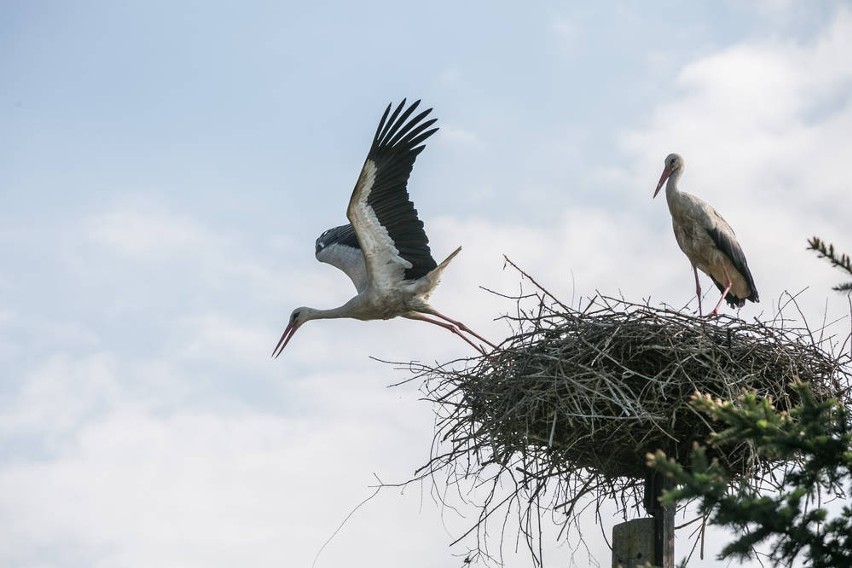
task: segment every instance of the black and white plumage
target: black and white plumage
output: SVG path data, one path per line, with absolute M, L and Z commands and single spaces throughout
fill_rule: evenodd
M 408 195 L 407 183 L 416 158 L 425 147 L 422 143 L 439 129 L 431 128 L 437 119 L 426 119 L 432 108 L 411 117 L 421 101 L 415 102 L 407 107 L 404 99 L 391 113 L 392 105 L 388 105 L 381 119 L 348 205 L 347 214 L 350 223 L 327 230 L 316 240 L 316 258 L 339 269 L 348 275 L 355 286 L 357 294 L 342 306 L 326 310 L 304 307 L 295 309 L 273 353 L 274 358 L 280 354 L 300 326 L 311 319 L 352 318 L 361 320 L 388 319 L 399 316 L 428 322 L 442 327 L 456 334 L 480 351 L 484 351 L 463 333 L 469 334 L 490 346 L 496 347 L 460 322 L 443 315 L 428 304 L 428 298 L 439 282 L 441 274 L 448 264 L 461 251 L 460 246 L 438 265 L 432 256 L 424 228 Z
M 677 183 L 684 170 L 684 159 L 676 153 L 666 157 L 664 169 L 654 193 L 655 197 L 667 179 L 666 198 L 672 218 L 673 228 L 678 245 L 692 263 L 699 306 L 699 316 L 701 312 L 701 291 L 697 270 L 700 269 L 710 277 L 723 295 L 709 315 L 716 315 L 722 301 L 726 300 L 731 307 L 742 307 L 746 301 L 759 302 L 759 296 L 744 254 L 730 225 L 707 203 L 695 196 L 678 190 Z

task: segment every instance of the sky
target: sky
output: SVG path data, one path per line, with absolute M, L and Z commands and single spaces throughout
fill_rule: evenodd
M 805 248 L 814 234 L 852 253 L 852 141 L 852 6 L 843 1 L 597 2 L 277 2 L 0 0 L 0 411 L 0 565 L 17 567 L 370 566 L 461 566 L 473 540 L 451 546 L 477 515 L 475 507 L 459 502 L 453 510 L 435 502 L 429 484 L 382 490 L 336 529 L 377 484 L 405 482 L 429 457 L 435 413 L 414 384 L 388 386 L 411 377 L 406 370 L 374 360 L 442 362 L 472 355 L 470 347 L 445 331 L 413 321 L 324 321 L 305 324 L 278 360 L 269 356 L 293 308 L 339 306 L 355 292 L 346 276 L 312 258 L 318 234 L 345 221 L 345 208 L 381 113 L 391 101 L 423 99 L 441 128 L 418 159 L 408 186 L 438 260 L 463 245 L 432 298 L 435 306 L 498 343 L 511 332 L 498 316 L 512 311 L 512 304 L 479 288 L 515 292 L 520 276 L 504 267 L 504 254 L 573 305 L 597 292 L 695 310 L 692 270 L 675 243 L 664 198 L 650 199 L 668 153 L 679 152 L 687 162 L 680 186 L 710 202 L 736 230 L 762 298 L 737 312 L 744 319 L 772 317 L 790 293 L 811 325 L 841 319 L 831 333 L 849 333 L 849 301 L 829 289 L 844 277 Z M 584 548 L 546 534 L 545 553 L 554 566 L 610 564 L 604 537 L 616 519 L 583 520 Z M 508 537 L 504 550 L 507 566 L 530 566 L 529 556 Z M 712 566 L 726 535 L 714 533 L 698 566 Z M 717 298 L 707 277 L 705 307 Z

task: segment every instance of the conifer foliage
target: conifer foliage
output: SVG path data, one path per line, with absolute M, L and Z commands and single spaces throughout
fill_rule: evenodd
M 836 253 L 833 244 L 827 244 L 818 237 L 815 236 L 808 240 L 808 249 L 816 251 L 820 258 L 825 258 L 834 266 L 852 275 L 852 260 L 846 253 L 840 254 Z M 847 293 L 852 293 L 852 280 L 833 287 L 834 290 Z
M 753 392 L 744 392 L 736 401 L 726 401 L 696 394 L 692 402 L 697 409 L 726 426 L 708 439 L 708 447 L 722 448 L 745 443 L 753 445 L 758 453 L 769 459 L 789 462 L 782 490 L 769 493 L 761 492 L 730 477 L 717 461 L 707 459 L 707 448 L 696 444 L 689 468 L 665 456 L 663 452 L 648 455 L 648 465 L 672 477 L 678 487 L 664 493 L 663 501 L 676 502 L 697 498 L 699 511 L 714 525 L 727 527 L 737 536 L 720 552 L 719 559 L 744 559 L 753 556 L 755 546 L 768 544 L 770 561 L 787 566 L 795 559 L 804 560 L 806 565 L 816 568 L 852 566 L 852 508 L 848 499 L 852 491 L 852 414 L 847 405 L 835 398 L 819 401 L 805 383 L 799 383 L 794 387 L 800 394 L 800 403 L 788 412 L 776 410 L 771 399 L 759 397 Z

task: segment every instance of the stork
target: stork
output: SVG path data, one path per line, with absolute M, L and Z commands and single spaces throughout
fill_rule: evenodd
M 351 318 L 362 320 L 390 319 L 398 316 L 430 323 L 451 331 L 484 354 L 484 349 L 473 342 L 466 333 L 492 347 L 497 347 L 461 323 L 439 312 L 428 304 L 428 298 L 438 284 L 442 273 L 450 262 L 460 251 L 460 246 L 438 265 L 432 257 L 424 227 L 407 193 L 407 182 L 417 156 L 425 147 L 422 143 L 439 129 L 430 127 L 437 121 L 433 118 L 424 121 L 432 109 L 428 109 L 410 118 L 419 104 L 419 100 L 407 107 L 404 100 L 391 112 L 392 104 L 388 105 L 380 121 L 371 146 L 349 201 L 347 215 L 350 223 L 327 230 L 317 239 L 315 253 L 317 260 L 331 265 L 348 274 L 358 293 L 343 305 L 332 309 L 301 307 L 294 309 L 273 354 L 277 358 L 298 329 L 306 322 L 314 319 Z
M 717 315 L 722 301 L 726 300 L 731 307 L 742 307 L 747 299 L 758 303 L 759 297 L 744 254 L 730 225 L 707 203 L 693 195 L 680 191 L 677 186 L 684 169 L 684 160 L 679 154 L 669 154 L 665 160 L 665 166 L 653 196 L 658 194 L 664 182 L 668 181 L 665 194 L 672 219 L 673 230 L 678 244 L 691 263 L 694 274 L 700 316 L 702 311 L 701 304 L 701 290 L 697 269 L 708 275 L 723 294 L 708 316 Z

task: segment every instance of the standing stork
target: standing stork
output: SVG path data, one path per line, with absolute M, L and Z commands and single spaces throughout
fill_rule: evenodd
M 730 225 L 707 203 L 695 196 L 678 190 L 677 183 L 684 170 L 684 160 L 679 154 L 669 154 L 665 160 L 665 166 L 653 196 L 658 194 L 664 182 L 668 179 L 665 195 L 672 218 L 673 229 L 678 245 L 691 262 L 695 278 L 696 292 L 701 316 L 701 291 L 697 269 L 701 270 L 710 277 L 723 294 L 709 316 L 717 315 L 723 299 L 732 307 L 742 307 L 747 299 L 758 303 L 759 297 L 744 254 Z
M 432 109 L 428 109 L 409 119 L 419 104 L 419 100 L 406 108 L 404 99 L 391 113 L 392 105 L 388 105 L 381 119 L 348 205 L 347 214 L 350 223 L 327 230 L 316 241 L 316 258 L 341 270 L 349 276 L 358 294 L 341 306 L 332 309 L 296 308 L 291 314 L 289 322 L 273 352 L 273 357 L 278 357 L 301 325 L 313 319 L 350 318 L 362 320 L 390 319 L 398 316 L 427 322 L 449 330 L 483 353 L 483 349 L 462 333 L 467 333 L 494 348 L 495 346 L 460 322 L 443 315 L 428 304 L 428 298 L 438 284 L 443 271 L 460 250 L 460 246 L 438 265 L 432 257 L 423 223 L 409 198 L 406 186 L 417 155 L 426 147 L 422 143 L 439 129 L 431 127 L 437 119 L 424 120 Z

